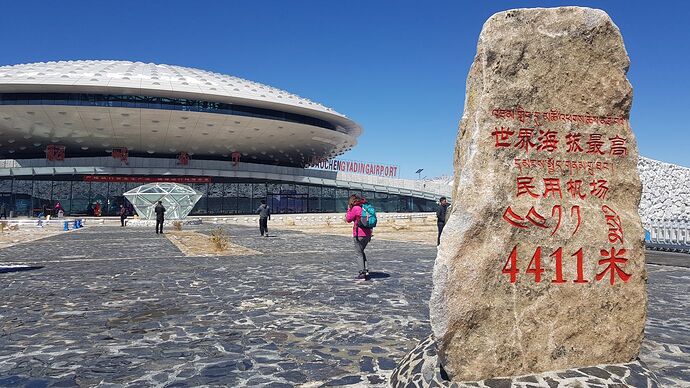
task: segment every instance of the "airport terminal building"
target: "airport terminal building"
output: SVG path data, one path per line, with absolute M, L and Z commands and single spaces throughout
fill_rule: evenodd
M 59 202 L 68 215 L 88 215 L 98 202 L 104 215 L 114 215 L 125 201 L 123 193 L 144 183 L 163 181 L 187 184 L 204 194 L 191 215 L 250 214 L 264 198 L 276 213 L 341 212 L 345 210 L 347 198 L 352 193 L 362 194 L 379 209 L 386 212 L 431 211 L 438 196 L 449 194 L 450 186 L 395 178 L 395 166 L 333 160 L 355 146 L 362 130 L 357 123 L 327 107 L 276 88 L 234 77 L 191 68 L 125 61 L 68 61 L 15 65 L 0 68 L 0 205 L 17 215 L 30 216 Z

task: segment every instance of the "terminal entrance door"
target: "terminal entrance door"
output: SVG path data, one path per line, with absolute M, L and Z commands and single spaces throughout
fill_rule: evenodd
M 282 192 L 279 194 L 267 194 L 267 203 L 270 207 L 272 213 L 280 214 L 291 213 L 306 213 L 307 211 L 308 194 L 299 194 L 292 192 Z

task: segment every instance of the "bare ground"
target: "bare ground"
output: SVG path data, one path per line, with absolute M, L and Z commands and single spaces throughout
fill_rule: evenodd
M 379 224 L 373 231 L 374 238 L 383 240 L 392 241 L 415 242 L 427 245 L 436 245 L 437 237 L 437 227 L 435 223 L 421 222 L 399 222 L 387 222 Z M 308 225 L 269 225 L 270 228 L 281 230 L 297 230 L 305 233 L 344 236 L 352 236 L 352 225 L 343 222 L 342 224 Z
M 261 252 L 238 245 L 228 241 L 227 249 L 222 251 L 216 248 L 212 241 L 210 236 L 202 233 L 191 231 L 172 231 L 165 234 L 168 239 L 181 251 L 187 256 L 192 256 L 196 257 L 203 256 L 217 256 L 221 254 L 224 256 L 237 256 L 260 255 Z

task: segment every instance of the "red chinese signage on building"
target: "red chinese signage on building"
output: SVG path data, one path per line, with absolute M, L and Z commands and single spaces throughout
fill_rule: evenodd
M 140 176 L 124 176 L 102 175 L 86 175 L 83 179 L 84 181 L 93 182 L 126 182 L 149 183 L 162 182 L 185 183 L 211 183 L 211 177 L 162 177 Z
M 241 155 L 241 153 L 239 152 L 232 152 L 231 157 L 232 161 L 232 165 L 233 167 L 238 165 L 240 161 Z
M 125 146 L 121 148 L 114 148 L 111 153 L 112 157 L 125 163 L 126 164 L 128 164 L 128 150 Z
M 606 249 L 600 249 L 595 257 L 587 257 L 583 247 L 566 253 L 562 246 L 547 251 L 546 247 L 558 244 L 548 243 L 524 250 L 523 244 L 516 244 L 504 260 L 502 271 L 512 284 L 518 281 L 522 272 L 538 283 L 543 281 L 546 266 L 552 268 L 553 278 L 546 280 L 552 283 L 572 283 L 607 282 L 611 285 L 627 282 L 632 275 L 624 269 L 627 262 L 624 233 L 620 216 L 609 202 L 612 188 L 608 178 L 615 167 L 617 158 L 628 158 L 628 142 L 625 134 L 630 132 L 625 118 L 560 113 L 557 109 L 545 111 L 526 111 L 519 107 L 515 109 L 495 109 L 490 112 L 500 122 L 487 132 L 498 155 L 505 155 L 510 158 L 509 168 L 517 173 L 514 185 L 513 201 L 503 210 L 502 221 L 515 230 L 543 230 L 544 239 L 557 238 L 566 242 L 590 223 L 601 223 L 606 225 L 607 234 Z M 588 260 L 595 260 L 598 268 L 593 279 L 586 279 L 584 267 Z M 597 127 L 620 127 L 620 133 L 606 136 Z M 598 214 L 584 214 L 584 208 L 597 209 Z M 567 260 L 571 260 L 575 264 L 573 273 L 566 273 L 563 268 L 574 268 Z M 570 123 L 565 131 L 558 128 L 561 123 Z M 554 157 L 555 152 L 566 157 Z M 528 262 L 526 268 L 521 262 Z
M 45 151 L 46 153 L 46 159 L 49 161 L 64 161 L 65 157 L 65 146 L 51 144 L 47 146 Z
M 182 165 L 185 166 L 189 164 L 190 159 L 191 159 L 189 154 L 186 152 L 181 152 L 177 157 L 178 162 L 177 163 L 178 165 Z

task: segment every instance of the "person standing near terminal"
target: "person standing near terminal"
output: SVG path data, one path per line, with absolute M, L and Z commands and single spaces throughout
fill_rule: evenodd
M 164 214 L 166 210 L 164 206 L 162 205 L 162 201 L 159 200 L 154 210 L 156 214 L 156 234 L 163 234 L 163 232 Z
M 367 201 L 363 198 L 361 198 L 355 194 L 351 194 L 348 200 L 348 210 L 346 214 L 346 221 L 349 223 L 354 223 L 353 228 L 353 235 L 357 264 L 361 260 L 363 268 L 359 273 L 357 279 L 364 280 L 368 280 L 369 273 L 367 267 L 367 261 L 365 251 L 366 247 L 370 241 L 372 236 L 372 228 L 361 228 L 362 206 Z
M 127 211 L 124 205 L 120 205 L 120 209 L 119 212 L 121 223 L 121 227 L 124 227 L 125 225 L 125 220 L 127 217 Z
M 436 211 L 437 221 L 438 232 L 437 245 L 440 245 L 440 238 L 446 221 L 447 207 L 450 205 L 447 201 L 446 197 L 441 197 L 439 200 L 439 204 Z
M 267 223 L 270 218 L 270 207 L 266 206 L 266 201 L 262 199 L 260 205 L 256 211 L 257 214 L 259 214 L 259 225 L 261 236 L 268 237 L 268 228 Z

